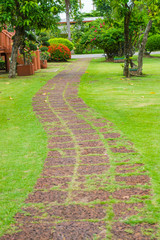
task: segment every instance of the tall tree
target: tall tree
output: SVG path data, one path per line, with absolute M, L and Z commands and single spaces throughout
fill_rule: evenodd
M 67 27 L 68 35 L 68 39 L 71 40 L 71 33 L 70 20 L 70 16 L 74 17 L 79 12 L 79 8 L 83 7 L 82 6 L 81 0 L 65 0 L 65 5 L 66 19 Z
M 158 20 L 159 23 L 160 15 L 160 1 L 158 0 L 151 0 L 153 1 L 148 0 L 144 6 L 144 7 L 146 10 L 146 14 L 148 18 L 148 20 L 147 25 L 146 25 L 143 33 L 143 37 L 141 42 L 139 44 L 138 61 L 138 74 L 140 75 L 144 74 L 142 73 L 143 67 L 143 57 L 145 49 L 146 43 L 147 43 L 148 35 L 151 29 L 152 25 L 153 22 Z M 140 5 L 141 3 L 141 6 L 145 3 L 140 1 L 139 4 Z
M 65 0 L 66 12 L 66 17 L 67 27 L 68 35 L 68 39 L 71 40 L 71 36 L 70 21 L 70 0 Z
M 55 23 L 54 14 L 56 14 L 61 7 L 60 6 L 60 0 L 53 1 L 51 0 L 34 0 L 30 1 L 20 0 L 6 0 L 1 3 L 0 4 L 0 25 L 2 26 L 5 24 L 9 24 L 14 28 L 16 32 L 13 40 L 13 44 L 11 58 L 9 77 L 15 77 L 16 75 L 16 64 L 18 49 L 22 42 L 23 42 L 23 38 L 26 30 L 30 30 L 31 28 L 35 29 L 48 28 L 50 25 Z

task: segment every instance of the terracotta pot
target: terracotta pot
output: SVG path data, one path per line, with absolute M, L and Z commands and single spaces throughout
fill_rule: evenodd
M 27 76 L 35 74 L 34 73 L 34 65 L 32 64 L 28 64 L 30 65 L 17 65 L 17 75 L 20 76 Z
M 47 68 L 47 60 L 40 60 L 41 68 L 43 69 Z

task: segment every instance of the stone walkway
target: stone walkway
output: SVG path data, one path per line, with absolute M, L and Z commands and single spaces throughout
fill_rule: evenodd
M 5 235 L 0 239 L 5 240 L 82 240 L 111 239 L 115 240 L 136 239 L 157 239 L 152 237 L 155 226 L 146 223 L 142 221 L 133 227 L 126 222 L 133 215 L 144 217 L 146 209 L 143 199 L 150 195 L 150 185 L 149 178 L 143 169 L 143 165 L 138 160 L 138 156 L 132 144 L 121 133 L 116 130 L 113 124 L 100 116 L 85 104 L 82 99 L 78 97 L 78 88 L 81 75 L 85 73 L 90 60 L 89 59 L 74 61 L 67 69 L 60 73 L 46 84 L 36 95 L 33 99 L 33 108 L 43 125 L 48 135 L 48 155 L 45 161 L 43 172 L 38 180 L 33 193 L 29 195 L 26 201 L 26 206 L 21 213 L 16 214 L 15 218 L 16 222 L 15 226 L 18 231 L 10 235 Z

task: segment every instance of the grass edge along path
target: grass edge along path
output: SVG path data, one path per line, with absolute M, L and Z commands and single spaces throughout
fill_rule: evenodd
M 133 142 L 135 147 L 140 154 L 140 160 L 144 165 L 145 171 L 147 171 L 151 179 L 153 190 L 153 195 L 151 200 L 147 200 L 148 209 L 152 214 L 152 220 L 159 224 L 159 236 L 160 234 L 160 180 L 159 176 L 160 164 L 159 144 L 160 140 L 160 128 L 159 121 L 160 123 L 159 107 L 160 85 L 159 68 L 160 58 L 148 58 L 144 60 L 144 72 L 146 75 L 140 78 L 134 77 L 127 79 L 122 76 L 122 69 L 121 64 L 113 63 L 107 63 L 102 59 L 92 60 L 85 74 L 82 78 L 80 84 L 79 95 L 85 102 L 87 104 L 104 117 L 108 119 L 116 125 L 117 129 L 123 132 L 127 138 Z
M 6 230 L 10 228 L 10 224 L 14 222 L 13 217 L 21 208 L 28 194 L 32 191 L 38 177 L 42 169 L 45 158 L 47 154 L 47 136 L 41 124 L 36 117 L 32 105 L 32 98 L 39 89 L 50 79 L 66 67 L 70 63 L 62 63 L 58 64 L 54 63 L 49 63 L 47 69 L 38 71 L 33 76 L 23 77 L 18 77 L 14 79 L 9 79 L 7 74 L 0 75 L 0 99 L 1 103 L 0 110 L 0 143 L 1 147 L 0 154 L 1 157 L 0 164 L 0 236 L 4 234 Z

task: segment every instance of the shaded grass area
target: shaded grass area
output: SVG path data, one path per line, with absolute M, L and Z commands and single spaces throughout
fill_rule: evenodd
M 137 150 L 141 155 L 141 160 L 145 165 L 145 170 L 147 170 L 152 182 L 153 190 L 152 205 L 148 205 L 149 211 L 153 212 L 153 215 L 158 222 L 160 218 L 159 206 L 160 202 L 160 180 L 159 176 L 160 166 L 160 152 L 159 148 L 160 138 L 160 113 L 159 109 L 160 99 L 160 71 L 159 66 L 160 62 L 160 58 L 146 58 L 144 61 L 144 71 L 145 75 L 142 77 L 132 77 L 131 79 L 127 79 L 122 76 L 122 69 L 121 64 L 104 62 L 104 59 L 96 59 L 92 61 L 85 75 L 82 77 L 79 92 L 79 94 L 88 105 L 93 108 L 103 116 L 113 122 L 117 127 L 120 130 L 133 142 Z
M 21 208 L 29 192 L 31 192 L 42 169 L 44 160 L 47 154 L 47 137 L 40 123 L 36 117 L 32 107 L 32 98 L 37 91 L 50 79 L 52 78 L 69 63 L 49 63 L 48 69 L 37 71 L 35 75 L 24 77 L 18 77 L 15 79 L 9 79 L 7 74 L 1 74 L 0 77 L 0 144 L 0 217 L 0 235 L 3 235 L 13 221 L 13 217 L 17 211 Z

